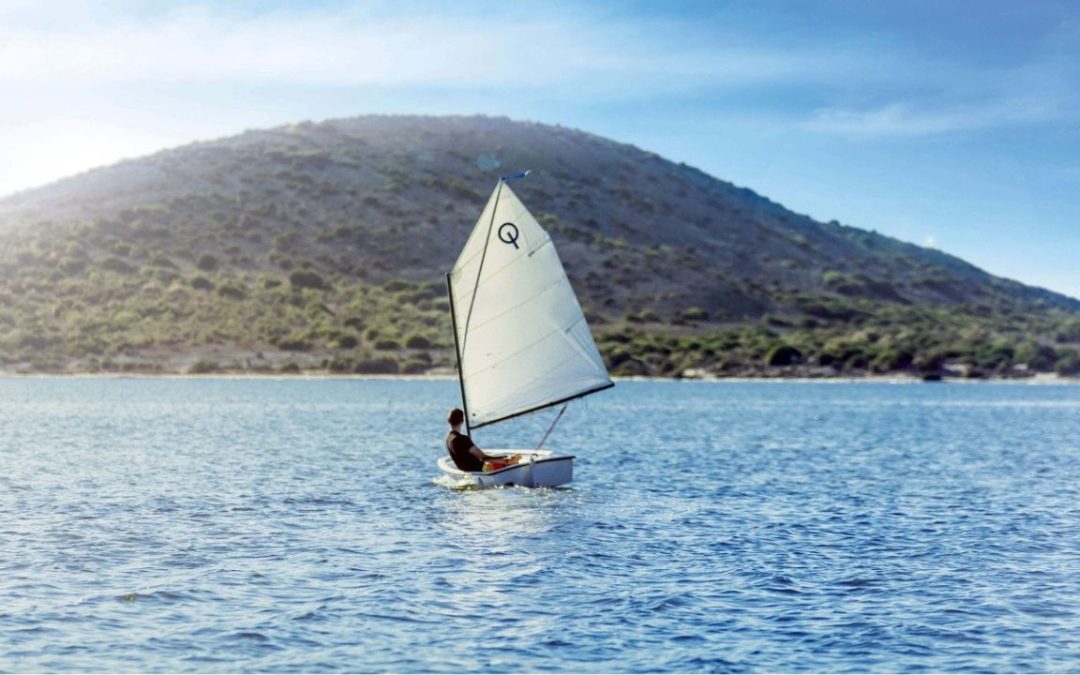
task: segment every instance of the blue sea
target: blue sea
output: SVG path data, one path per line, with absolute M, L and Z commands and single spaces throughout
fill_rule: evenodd
M 550 448 L 577 455 L 575 481 L 563 489 L 453 490 L 436 480 L 446 412 L 459 401 L 454 380 L 0 378 L 0 671 L 491 671 L 587 672 L 868 671 L 1080 671 L 1080 385 L 760 382 L 628 382 L 572 405 L 549 442 Z M 480 447 L 532 446 L 555 415 L 548 411 L 476 432 Z

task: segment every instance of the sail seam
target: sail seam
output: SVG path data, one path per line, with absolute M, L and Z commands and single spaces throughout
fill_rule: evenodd
M 555 373 L 565 365 L 573 361 L 570 359 L 564 359 L 563 361 L 559 362 L 550 368 L 549 373 Z M 543 381 L 545 378 L 536 377 L 529 381 L 529 384 Z M 611 382 L 611 377 L 609 376 L 605 377 L 605 382 Z M 559 402 L 548 404 L 543 405 L 555 405 Z
M 478 330 L 483 327 L 513 311 L 527 305 L 553 290 L 561 286 L 561 280 L 557 280 L 541 290 L 535 295 L 513 306 L 474 325 L 473 330 Z
M 491 281 L 496 277 L 508 269 L 512 269 L 517 259 L 512 259 L 500 267 L 489 273 L 488 277 L 483 279 L 483 283 L 487 283 Z M 542 244 L 531 250 L 526 252 L 525 256 L 529 257 L 543 249 L 545 245 L 551 244 L 553 246 L 551 239 L 547 237 Z M 463 273 L 465 269 L 479 254 L 471 256 L 465 264 L 457 266 Z M 565 270 L 563 275 L 565 277 Z
M 536 345 L 541 343 L 553 335 L 563 332 L 561 327 L 544 334 L 538 339 L 528 344 L 516 351 L 508 354 L 498 362 L 502 363 L 523 352 L 528 350 Z M 477 376 L 494 368 L 499 364 L 495 363 L 474 372 L 470 373 L 466 379 Z

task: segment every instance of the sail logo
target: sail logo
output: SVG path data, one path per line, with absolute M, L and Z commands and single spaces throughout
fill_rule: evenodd
M 505 222 L 498 228 L 497 235 L 499 240 L 506 244 L 512 244 L 515 249 L 519 249 L 517 242 L 520 236 L 518 227 L 513 223 L 509 222 Z

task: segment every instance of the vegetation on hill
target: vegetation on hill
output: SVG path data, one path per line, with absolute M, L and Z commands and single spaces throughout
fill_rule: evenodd
M 501 119 L 364 117 L 254 132 L 132 160 L 0 200 L 0 369 L 27 372 L 286 372 L 309 371 L 384 373 L 451 372 L 454 360 L 442 272 L 452 263 L 500 171 L 530 166 L 535 175 L 514 187 L 555 240 L 606 359 L 616 375 L 810 375 L 878 373 L 1013 375 L 1047 372 L 1080 374 L 1080 301 L 990 275 L 952 256 L 839 224 L 815 222 L 745 190 L 643 151 L 576 131 Z

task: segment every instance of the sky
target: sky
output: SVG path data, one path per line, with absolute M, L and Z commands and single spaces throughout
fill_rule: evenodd
M 78 172 L 174 146 L 287 123 L 377 113 L 426 114 L 487 114 L 575 127 L 685 162 L 822 221 L 835 220 L 955 254 L 995 274 L 1080 297 L 1080 1 L 841 1 L 576 2 L 248 1 L 213 2 L 0 0 L 0 195 L 38 186 Z

